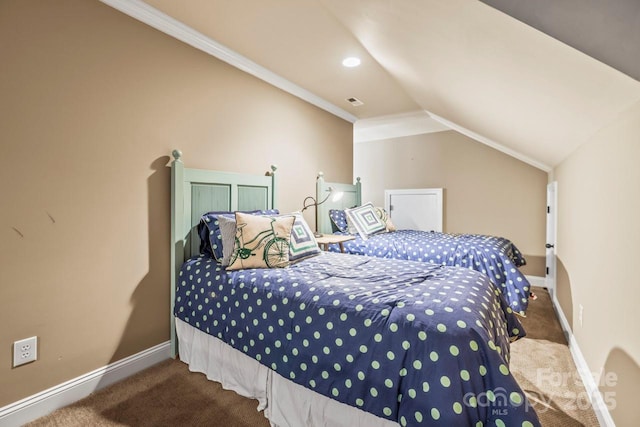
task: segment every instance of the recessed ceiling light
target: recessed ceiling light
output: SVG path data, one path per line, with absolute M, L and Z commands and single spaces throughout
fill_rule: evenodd
M 347 57 L 342 61 L 342 65 L 346 67 L 356 67 L 360 65 L 362 63 L 361 62 L 360 58 L 354 57 Z

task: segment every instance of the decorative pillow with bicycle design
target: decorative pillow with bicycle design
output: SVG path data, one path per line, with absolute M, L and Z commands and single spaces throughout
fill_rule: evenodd
M 227 270 L 233 270 L 255 268 L 281 268 L 289 265 L 289 251 L 291 231 L 295 220 L 295 216 L 266 217 L 236 212 L 236 232 L 234 249 Z

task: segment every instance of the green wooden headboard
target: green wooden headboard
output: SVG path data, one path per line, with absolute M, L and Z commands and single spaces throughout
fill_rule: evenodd
M 324 203 L 318 205 L 316 214 L 317 228 L 320 233 L 327 234 L 332 234 L 332 229 L 329 214 L 329 209 L 343 209 L 361 205 L 361 186 L 360 177 L 357 178 L 355 184 L 351 184 L 331 182 L 325 182 L 323 173 L 319 172 L 317 177 L 316 188 L 316 199 L 318 202 L 327 199 Z M 333 200 L 333 197 L 328 197 L 332 190 L 336 192 L 342 192 L 342 197 L 337 200 Z
M 275 208 L 275 176 L 276 166 L 271 166 L 271 170 L 263 175 L 252 175 L 185 168 L 181 158 L 183 153 L 175 149 L 172 153 L 174 159 L 171 165 L 171 308 L 170 316 L 171 334 L 171 357 L 177 356 L 177 341 L 173 311 L 177 279 L 177 275 L 183 263 L 189 258 L 199 253 L 200 240 L 197 232 L 197 228 L 201 215 L 210 211 L 225 211 L 271 209 Z

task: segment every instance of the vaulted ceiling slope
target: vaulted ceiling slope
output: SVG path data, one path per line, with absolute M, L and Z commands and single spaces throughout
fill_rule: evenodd
M 437 119 L 482 141 L 502 147 L 547 170 L 560 162 L 598 131 L 640 101 L 640 82 L 605 64 L 480 1 L 474 0 L 234 0 L 145 0 L 147 4 L 360 119 L 399 115 L 424 110 Z M 342 68 L 341 59 L 351 55 L 362 57 L 362 66 L 352 69 Z M 355 108 L 345 100 L 354 96 L 365 103 Z M 128 2 L 124 0 L 102 0 L 106 3 Z

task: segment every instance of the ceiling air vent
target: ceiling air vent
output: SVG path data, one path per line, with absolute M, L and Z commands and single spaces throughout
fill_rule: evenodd
M 345 99 L 355 107 L 363 105 L 364 103 L 358 99 L 354 97 L 350 97 L 350 98 Z

